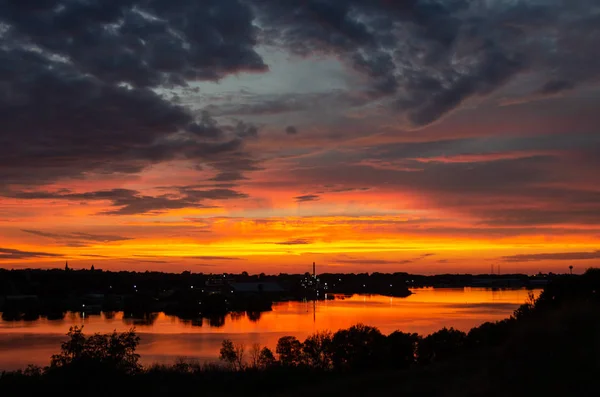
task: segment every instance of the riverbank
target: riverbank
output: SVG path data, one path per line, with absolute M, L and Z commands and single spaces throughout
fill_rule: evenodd
M 67 313 L 62 320 L 49 320 L 42 318 L 35 321 L 20 321 L 0 322 L 0 369 L 22 369 L 28 364 L 46 365 L 49 356 L 56 353 L 59 345 L 70 326 L 84 326 L 87 333 L 123 332 L 134 325 L 141 337 L 138 351 L 144 364 L 155 362 L 172 363 L 180 356 L 202 361 L 214 359 L 218 356 L 221 339 L 227 338 L 249 346 L 255 343 L 275 348 L 278 338 L 290 334 L 302 340 L 315 331 L 347 328 L 359 322 L 377 327 L 382 332 L 388 334 L 398 329 L 408 332 L 427 335 L 445 326 L 465 331 L 488 321 L 498 321 L 510 316 L 516 308 L 527 300 L 529 291 L 524 289 L 514 290 L 502 290 L 471 288 L 450 289 L 427 288 L 417 289 L 407 298 L 392 298 L 379 295 L 356 295 L 342 299 L 312 302 L 284 302 L 274 303 L 272 311 L 259 313 L 236 312 L 227 314 L 219 320 L 201 319 L 188 320 L 158 312 L 141 318 L 133 318 L 122 312 L 104 313 L 93 315 L 78 313 Z M 536 297 L 542 291 L 534 290 Z
M 510 319 L 477 327 L 466 334 L 451 330 L 442 330 L 427 337 L 398 333 L 385 336 L 369 326 L 339 331 L 331 337 L 332 344 L 288 341 L 288 350 L 278 346 L 276 360 L 261 361 L 260 365 L 235 367 L 235 356 L 225 355 L 229 369 L 201 366 L 182 362 L 174 366 L 135 369 L 134 373 L 124 372 L 111 365 L 106 367 L 93 360 L 70 362 L 44 370 L 33 368 L 24 372 L 5 374 L 0 378 L 0 391 L 9 395 L 31 395 L 66 384 L 77 389 L 80 395 L 129 395 L 134 392 L 152 396 L 179 393 L 224 396 L 259 395 L 286 396 L 312 395 L 317 396 L 341 395 L 350 396 L 376 395 L 439 396 L 502 396 L 506 395 L 521 396 L 587 396 L 597 385 L 596 373 L 600 368 L 600 319 L 598 315 L 600 280 L 598 272 L 591 272 L 580 279 L 564 278 L 548 286 L 538 299 L 520 307 Z M 95 365 L 93 372 L 86 365 Z M 110 359 L 101 363 L 114 363 Z
M 40 317 L 56 320 L 61 319 L 67 311 L 94 314 L 102 312 L 124 312 L 134 318 L 140 318 L 152 313 L 162 312 L 191 320 L 201 318 L 217 319 L 229 313 L 237 312 L 258 313 L 270 311 L 274 302 L 291 301 L 324 300 L 333 293 L 353 294 L 358 293 L 378 294 L 396 297 L 405 297 L 411 294 L 404 276 L 395 275 L 367 274 L 326 275 L 308 274 L 250 275 L 246 273 L 236 274 L 208 274 L 185 272 L 179 274 L 152 272 L 106 272 L 99 269 L 73 270 L 65 266 L 64 270 L 55 269 L 47 270 L 30 269 L 22 270 L 0 270 L 0 310 L 5 321 L 34 320 Z
M 240 274 L 208 274 L 184 272 L 179 274 L 152 272 L 106 272 L 99 269 L 76 270 L 66 269 L 38 270 L 34 269 L 16 270 L 0 270 L 0 310 L 5 321 L 35 320 L 41 317 L 51 320 L 61 320 L 67 311 L 94 314 L 102 312 L 124 312 L 132 318 L 144 318 L 153 313 L 161 312 L 192 320 L 200 318 L 217 319 L 229 313 L 237 312 L 258 313 L 270 311 L 275 302 L 290 301 L 325 300 L 333 294 L 372 294 L 400 298 L 411 296 L 411 289 L 429 286 L 451 288 L 463 287 L 508 288 L 540 288 L 557 275 L 448 275 L 426 276 L 401 273 L 319 274 L 315 273 L 267 275 L 263 274 L 253 275 L 244 272 Z

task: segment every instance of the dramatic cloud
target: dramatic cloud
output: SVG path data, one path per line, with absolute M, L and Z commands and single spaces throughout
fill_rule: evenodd
M 242 180 L 247 179 L 248 178 L 244 177 L 242 173 L 237 171 L 229 171 L 227 172 L 222 172 L 213 178 L 211 178 L 212 181 L 221 182 L 230 182 Z
M 4 246 L 31 250 L 2 252 L 16 261 L 61 254 L 76 262 L 102 258 L 106 268 L 117 267 L 116 258 L 148 259 L 147 268 L 189 269 L 195 262 L 236 267 L 235 257 L 259 271 L 278 271 L 322 259 L 386 269 L 472 268 L 499 258 L 521 268 L 538 268 L 537 260 L 559 268 L 561 254 L 537 254 L 567 251 L 565 259 L 591 259 L 600 237 L 600 143 L 598 102 L 600 63 L 596 48 L 600 38 L 600 3 L 596 0 L 202 0 L 0 0 L 0 232 Z M 426 258 L 425 252 L 437 252 L 447 263 Z
M 60 234 L 61 233 L 52 233 L 35 230 L 28 230 L 24 229 L 21 231 L 31 234 L 43 237 L 59 240 L 71 240 L 75 239 L 83 241 L 94 242 L 114 242 L 130 240 L 131 238 L 113 235 L 99 235 L 86 233 L 76 232 Z
M 242 172 L 256 170 L 244 148 L 244 141 L 257 136 L 257 127 L 240 122 L 222 127 L 205 112 L 197 119 L 190 110 L 168 100 L 164 93 L 195 81 L 215 81 L 242 71 L 268 72 L 267 66 L 257 49 L 260 44 L 282 48 L 304 57 L 326 54 L 338 57 L 370 81 L 368 90 L 359 96 L 366 103 L 384 98 L 400 112 L 407 112 L 412 123 L 423 126 L 438 119 L 471 97 L 489 94 L 522 72 L 535 68 L 544 79 L 537 92 L 551 95 L 598 79 L 600 67 L 592 49 L 600 32 L 598 6 L 593 0 L 538 2 L 533 1 L 476 3 L 463 0 L 413 0 L 397 3 L 380 0 L 300 0 L 202 1 L 132 0 L 95 3 L 54 0 L 36 4 L 34 13 L 26 5 L 10 1 L 0 1 L 0 60 L 3 68 L 0 77 L 0 122 L 4 128 L 0 141 L 0 179 L 4 185 L 43 183 L 66 177 L 82 177 L 89 173 L 138 173 L 150 165 L 182 158 L 219 169 L 218 181 L 243 181 Z M 298 105 L 291 95 L 289 101 L 274 100 L 271 104 L 263 104 L 267 113 L 277 112 L 278 105 L 294 111 Z M 291 125 L 285 132 L 293 135 L 298 131 Z M 249 113 L 261 114 L 257 108 Z
M 593 0 L 536 2 L 532 0 L 515 1 L 473 2 L 465 0 L 414 0 L 393 2 L 382 0 L 310 0 L 255 0 L 265 40 L 273 46 L 283 46 L 293 53 L 304 57 L 319 54 L 334 55 L 367 78 L 371 87 L 365 92 L 373 98 L 387 98 L 416 125 L 429 124 L 458 107 L 469 98 L 488 95 L 520 74 L 535 69 L 545 78 L 537 91 L 544 94 L 553 94 L 599 78 L 599 61 L 591 54 L 600 33 L 598 3 Z
M 107 215 L 130 215 L 150 213 L 160 213 L 168 210 L 192 207 L 201 208 L 211 208 L 201 203 L 206 200 L 218 200 L 239 199 L 247 197 L 247 195 L 228 189 L 219 189 L 199 190 L 187 187 L 181 187 L 178 194 L 165 194 L 157 196 L 144 195 L 137 191 L 126 189 L 116 189 L 81 193 L 36 191 L 30 192 L 11 192 L 9 197 L 27 200 L 54 200 L 87 201 L 108 201 L 116 209 L 102 212 Z
M 301 196 L 297 196 L 293 198 L 297 201 L 295 202 L 307 202 L 316 201 L 320 200 L 320 196 L 316 195 L 303 195 Z
M 35 230 L 23 229 L 22 231 L 26 233 L 53 240 L 57 244 L 69 247 L 84 247 L 95 244 L 102 243 L 111 243 L 132 240 L 132 238 L 114 235 L 105 235 L 85 233 L 81 232 L 61 233 L 54 233 Z
M 556 253 L 528 254 L 510 256 L 506 256 L 501 259 L 507 262 L 521 262 L 552 261 L 562 261 L 585 260 L 589 260 L 600 259 L 600 251 L 595 251 L 593 252 L 578 252 Z
M 34 259 L 45 258 L 60 257 L 64 255 L 50 253 L 38 252 L 24 251 L 13 249 L 4 248 L 0 248 L 0 260 L 5 260 L 3 259 L 12 260 Z
M 43 183 L 64 177 L 80 177 L 87 173 L 137 173 L 151 164 L 176 159 L 186 159 L 215 166 L 240 157 L 244 140 L 256 136 L 257 128 L 241 124 L 224 129 L 205 114 L 198 121 L 188 110 L 161 97 L 162 90 L 200 80 L 215 81 L 229 74 L 244 71 L 264 72 L 268 69 L 255 51 L 256 35 L 251 9 L 237 0 L 196 2 L 138 1 L 77 2 L 54 0 L 33 5 L 9 1 L 0 1 L 0 123 L 3 127 L 0 143 L 0 184 L 28 184 Z

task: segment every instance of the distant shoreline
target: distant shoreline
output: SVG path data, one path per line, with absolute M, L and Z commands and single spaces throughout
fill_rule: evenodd
M 357 274 L 337 273 L 315 273 L 267 275 L 263 274 L 251 275 L 245 272 L 238 274 L 225 273 L 211 274 L 185 272 L 179 273 L 147 272 L 113 272 L 96 269 L 82 270 L 72 270 L 65 265 L 65 269 L 0 270 L 0 311 L 4 320 L 34 320 L 40 316 L 59 319 L 67 312 L 125 312 L 133 318 L 143 318 L 149 314 L 162 312 L 185 319 L 204 318 L 219 318 L 230 312 L 258 313 L 272 310 L 273 302 L 290 301 L 308 301 L 330 299 L 332 294 L 370 294 L 401 298 L 412 295 L 411 289 L 424 287 L 445 288 L 474 287 L 504 289 L 527 288 L 541 288 L 556 276 L 552 274 L 526 275 L 489 275 L 447 274 L 432 276 L 415 275 L 406 273 L 361 273 Z

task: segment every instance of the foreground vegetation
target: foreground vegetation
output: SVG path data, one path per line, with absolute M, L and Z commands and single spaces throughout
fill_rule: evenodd
M 0 379 L 0 396 L 32 395 L 68 387 L 82 396 L 139 394 L 152 395 L 172 395 L 178 393 L 194 395 L 240 396 L 245 395 L 318 396 L 344 395 L 349 396 L 395 395 L 404 396 L 594 396 L 600 387 L 600 270 L 591 270 L 581 277 L 563 277 L 555 279 L 536 300 L 532 299 L 517 310 L 511 318 L 495 323 L 486 323 L 465 333 L 452 329 L 443 329 L 425 337 L 398 331 L 386 336 L 370 326 L 358 325 L 335 333 L 323 332 L 311 336 L 302 342 L 293 337 L 281 337 L 274 352 L 265 347 L 237 345 L 227 340 L 223 342 L 221 353 L 222 365 L 203 365 L 199 363 L 181 361 L 171 366 L 141 367 L 135 349 L 139 340 L 134 331 L 118 334 L 85 336 L 79 328 L 71 329 L 68 339 L 46 368 L 31 367 L 23 371 L 3 373 Z

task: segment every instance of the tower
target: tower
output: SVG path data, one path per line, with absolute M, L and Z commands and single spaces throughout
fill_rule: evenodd
M 313 278 L 316 278 L 316 265 L 314 261 L 313 264 Z
M 65 263 L 65 271 L 69 271 L 68 262 L 67 260 Z

